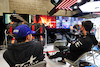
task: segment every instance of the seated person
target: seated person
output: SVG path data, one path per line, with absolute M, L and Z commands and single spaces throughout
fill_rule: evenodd
M 34 32 L 36 31 L 32 31 L 27 25 L 23 24 L 24 25 L 20 25 L 15 28 L 13 32 L 13 34 L 14 34 L 17 41 L 17 43 L 9 45 L 8 44 L 8 49 L 4 52 L 3 56 L 6 61 L 10 66 L 11 67 L 15 67 L 17 63 L 18 64 L 21 64 L 28 61 L 32 55 L 33 57 L 33 62 L 35 63 L 39 63 L 37 62 L 43 61 L 44 57 L 43 50 L 43 46 L 37 41 L 33 41 L 32 38 L 32 34 L 36 33 Z
M 73 61 L 77 60 L 79 56 L 86 52 L 90 51 L 92 47 L 93 44 L 96 45 L 98 44 L 98 42 L 95 37 L 95 36 L 90 33 L 91 30 L 93 26 L 93 23 L 92 22 L 88 20 L 89 21 L 83 21 L 80 29 L 83 34 L 83 35 L 77 38 L 78 39 L 74 41 L 70 39 L 71 38 L 67 35 L 66 35 L 68 42 L 72 43 L 71 44 L 69 48 L 70 49 L 64 49 L 63 51 L 59 52 L 58 52 L 54 55 L 50 56 L 50 55 L 47 51 L 47 57 L 48 55 L 49 59 L 58 58 L 56 57 L 61 57 L 72 60 Z M 63 59 L 62 62 L 65 62 Z

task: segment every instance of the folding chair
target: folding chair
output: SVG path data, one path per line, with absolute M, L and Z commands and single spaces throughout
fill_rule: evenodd
M 9 34 L 8 35 L 7 30 L 6 28 L 4 32 L 5 34 L 5 38 L 3 42 L 4 48 L 7 48 L 8 46 L 8 41 L 9 43 L 12 42 L 12 41 L 15 42 L 15 40 L 16 39 L 12 40 L 14 38 L 13 34 Z M 11 37 L 12 38 L 8 40 L 8 36 L 9 36 Z M 9 42 L 9 41 L 10 41 L 11 42 Z
M 100 55 L 100 47 L 99 49 L 98 45 L 94 46 L 93 46 L 91 50 L 90 57 L 88 59 L 91 57 L 93 57 L 93 61 L 95 65 L 96 64 L 95 59 L 96 57 Z
M 72 61 L 68 59 L 65 58 L 63 59 L 71 65 L 68 67 L 74 66 L 75 67 L 79 67 L 79 61 L 84 57 L 86 57 L 84 56 L 88 54 L 88 52 L 86 52 L 80 56 L 76 61 Z

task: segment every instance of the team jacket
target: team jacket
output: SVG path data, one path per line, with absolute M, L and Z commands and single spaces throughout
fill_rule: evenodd
M 35 60 L 34 58 L 33 62 L 37 62 L 36 63 L 43 60 L 44 59 L 43 48 L 41 44 L 39 42 L 35 41 L 29 41 L 31 42 L 20 43 L 22 44 L 17 44 L 9 45 L 7 50 L 4 52 L 3 56 L 4 58 L 10 66 L 11 67 L 15 66 L 15 64 L 20 64 L 26 62 L 31 58 L 29 57 L 33 56 L 33 59 L 35 56 Z
M 97 45 L 98 43 L 98 42 L 93 34 L 89 34 L 86 36 L 82 36 L 78 38 L 77 39 L 75 43 L 70 45 L 70 52 L 67 57 L 72 60 L 74 61 L 81 55 L 86 52 L 91 50 L 92 46 L 93 45 Z

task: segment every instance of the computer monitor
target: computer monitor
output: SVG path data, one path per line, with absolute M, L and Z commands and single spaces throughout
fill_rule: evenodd
M 56 18 L 55 17 L 57 16 L 53 16 L 43 15 L 34 15 L 34 21 L 33 19 L 34 23 L 42 23 L 46 26 L 44 27 L 53 28 L 51 29 L 56 28 Z
M 71 24 L 71 17 L 60 16 L 56 16 L 56 28 L 59 29 L 69 29 Z

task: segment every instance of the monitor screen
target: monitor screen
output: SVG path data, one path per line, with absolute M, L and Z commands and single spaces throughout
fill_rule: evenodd
M 4 14 L 4 20 L 5 24 L 9 24 L 11 22 L 10 18 L 11 14 Z
M 35 21 L 32 23 L 42 23 L 46 26 L 44 27 L 52 28 L 56 28 L 56 16 L 52 16 L 42 15 L 34 15 L 33 21 Z
M 78 18 L 76 17 L 71 17 L 71 26 L 75 26 L 73 25 L 78 24 Z
M 71 24 L 71 17 L 62 17 L 63 21 L 62 19 L 62 29 L 69 29 Z
M 77 24 L 81 25 L 81 22 L 87 20 L 84 18 L 71 17 L 60 16 L 56 16 L 56 28 L 59 29 L 70 29 L 70 26 L 75 26 L 73 25 Z
M 71 24 L 71 17 L 60 16 L 56 16 L 56 28 L 59 29 L 69 29 Z

